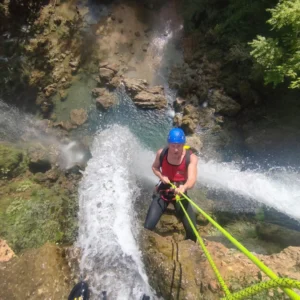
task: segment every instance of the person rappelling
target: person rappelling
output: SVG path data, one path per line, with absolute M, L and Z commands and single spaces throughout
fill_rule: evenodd
M 151 204 L 148 211 L 144 225 L 145 229 L 153 230 L 170 203 L 174 205 L 177 216 L 182 222 L 186 232 L 186 239 L 190 239 L 196 242 L 196 237 L 189 223 L 180 206 L 176 201 L 175 197 L 184 193 L 186 194 L 187 190 L 193 188 L 197 178 L 197 169 L 198 157 L 189 149 L 185 148 L 186 138 L 182 129 L 178 128 L 174 128 L 170 130 L 167 138 L 168 146 L 157 151 L 155 159 L 152 166 L 153 173 L 158 177 L 160 181 L 156 186 L 156 191 L 153 195 Z M 194 226 L 196 222 L 196 217 L 191 205 L 187 200 L 183 199 L 181 202 L 188 214 Z M 176 187 L 174 190 L 169 183 L 173 183 Z

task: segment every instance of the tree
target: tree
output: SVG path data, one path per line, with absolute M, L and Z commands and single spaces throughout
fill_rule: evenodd
M 300 0 L 282 0 L 272 9 L 267 9 L 271 14 L 271 18 L 266 22 L 271 26 L 270 37 L 266 37 L 258 35 L 253 41 L 249 43 L 252 48 L 251 54 L 259 65 L 263 66 L 265 83 L 273 83 L 274 87 L 288 79 L 289 81 L 289 88 L 300 88 Z

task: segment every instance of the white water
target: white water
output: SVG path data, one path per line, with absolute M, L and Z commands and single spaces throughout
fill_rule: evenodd
M 153 296 L 146 276 L 141 258 L 141 254 L 137 244 L 138 229 L 135 208 L 135 201 L 140 192 L 136 183 L 142 173 L 143 179 L 155 181 L 149 167 L 153 158 L 153 154 L 141 148 L 135 136 L 125 127 L 114 125 L 96 135 L 91 149 L 93 157 L 89 162 L 79 189 L 80 221 L 80 230 L 78 244 L 82 251 L 81 269 L 82 273 L 88 276 L 93 297 L 97 298 L 103 291 L 107 291 L 109 299 L 140 299 L 144 293 Z
M 0 141 L 3 141 L 15 143 L 22 141 L 22 145 L 19 147 L 26 147 L 29 142 L 32 146 L 33 144 L 42 145 L 48 152 L 49 156 L 55 157 L 58 164 L 61 169 L 68 169 L 77 164 L 80 164 L 85 161 L 86 150 L 78 143 L 79 142 L 67 140 L 63 143 L 58 137 L 58 133 L 52 128 L 48 128 L 47 123 L 40 120 L 35 119 L 34 116 L 23 112 L 19 110 L 15 107 L 11 106 L 0 100 Z
M 217 163 L 213 161 L 205 162 L 202 160 L 199 161 L 199 167 L 198 182 L 205 185 L 210 188 L 234 193 L 231 198 L 234 199 L 234 194 L 242 196 L 249 199 L 252 199 L 275 209 L 288 215 L 296 220 L 300 221 L 300 179 L 299 174 L 295 171 L 282 168 L 272 169 L 267 172 L 256 170 L 249 170 L 241 171 L 238 165 L 231 163 Z

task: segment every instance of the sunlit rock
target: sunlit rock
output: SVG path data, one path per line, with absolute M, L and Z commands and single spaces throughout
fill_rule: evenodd
M 141 108 L 148 109 L 162 109 L 166 107 L 167 105 L 167 101 L 163 93 L 163 88 L 158 86 L 156 87 L 150 88 L 146 90 L 139 92 L 138 94 L 134 96 L 133 101 L 135 105 Z
M 9 246 L 5 240 L 1 240 L 0 238 L 0 263 L 2 262 L 6 262 L 15 257 L 15 253 L 13 251 Z
M 16 257 L 7 262 L 3 263 L 0 269 L 0 295 L 1 299 L 22 299 L 26 298 L 35 300 L 42 299 L 67 299 L 72 286 L 72 285 L 69 279 L 69 268 L 63 256 L 64 255 L 63 251 L 53 244 L 47 244 L 38 249 L 28 250 L 18 257 Z
M 73 109 L 72 111 L 71 109 L 70 115 L 71 123 L 75 125 L 79 126 L 83 124 L 87 121 L 88 115 L 87 117 L 87 112 L 83 109 Z
M 115 105 L 116 103 L 116 98 L 114 94 L 109 92 L 107 89 L 103 88 L 96 88 L 92 90 L 92 94 L 95 98 L 96 96 L 96 105 L 98 109 L 106 110 Z

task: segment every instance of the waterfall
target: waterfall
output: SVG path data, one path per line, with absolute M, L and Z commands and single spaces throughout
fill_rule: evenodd
M 152 294 L 143 265 L 139 248 L 137 244 L 138 229 L 135 205 L 136 200 L 140 192 L 136 182 L 143 175 L 144 180 L 151 180 L 155 182 L 154 175 L 152 175 L 149 166 L 154 157 L 152 152 L 143 148 L 136 137 L 132 134 L 128 128 L 117 125 L 112 126 L 96 134 L 91 151 L 93 158 L 89 161 L 79 188 L 80 208 L 79 220 L 80 229 L 78 244 L 82 250 L 81 269 L 82 273 L 88 276 L 92 294 L 96 297 L 103 291 L 107 291 L 109 299 L 140 299 L 144 293 L 148 295 Z M 138 156 L 142 157 L 141 161 Z
M 244 197 L 245 200 L 249 199 L 273 208 L 299 221 L 300 221 L 300 208 L 299 204 L 300 198 L 300 185 L 299 172 L 290 168 L 272 168 L 267 171 L 261 169 L 251 170 L 243 170 L 238 164 L 232 163 L 219 163 L 212 161 L 205 162 L 204 160 L 199 160 L 199 167 L 198 182 L 206 186 L 210 189 L 232 193 L 231 197 L 233 202 L 237 195 Z M 234 204 L 237 206 L 241 205 L 240 200 Z

